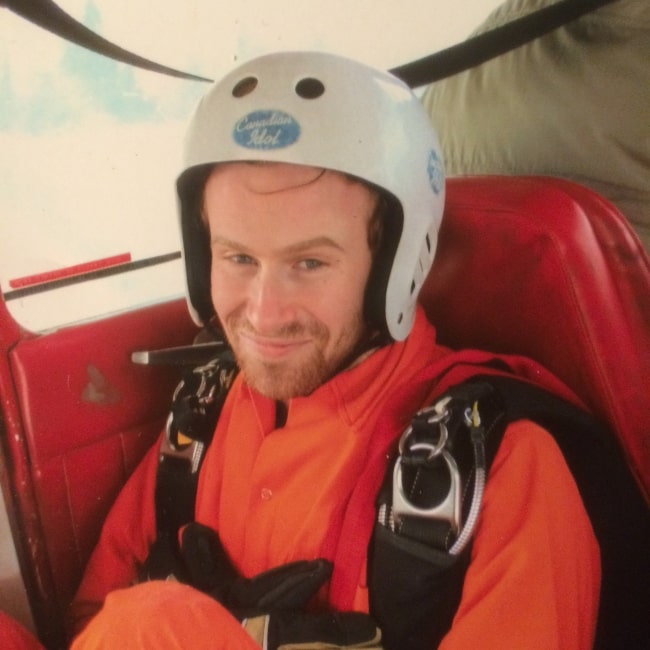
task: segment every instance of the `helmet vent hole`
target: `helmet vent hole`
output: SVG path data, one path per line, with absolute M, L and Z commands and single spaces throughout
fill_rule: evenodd
M 410 292 L 412 296 L 416 288 L 416 284 L 414 280 L 413 280 L 411 284 Z
M 427 249 L 430 254 L 431 251 L 431 243 L 430 238 L 428 233 L 425 238 Z
M 232 91 L 232 95 L 237 98 L 241 98 L 251 93 L 257 87 L 258 81 L 256 77 L 250 76 L 239 81 L 234 87 Z
M 295 91 L 301 97 L 305 99 L 315 99 L 321 96 L 325 91 L 325 86 L 320 80 L 309 77 L 301 80 L 296 84 Z
M 402 323 L 403 319 L 403 313 L 400 313 L 397 319 L 397 323 L 400 324 Z

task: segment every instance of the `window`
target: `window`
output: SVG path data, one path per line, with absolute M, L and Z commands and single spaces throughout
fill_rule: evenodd
M 0 13 L 0 135 L 2 139 L 0 207 L 0 286 L 13 317 L 29 330 L 41 331 L 182 295 L 184 291 L 179 235 L 176 222 L 174 181 L 179 169 L 183 132 L 196 101 L 207 88 L 206 83 L 178 79 L 143 70 L 105 58 L 55 36 L 8 10 Z M 483 18 L 495 0 L 476 1 L 474 12 L 452 4 L 418 0 L 396 3 L 391 0 L 315 0 L 298 4 L 291 0 L 219 3 L 206 1 L 157 3 L 155 11 L 147 0 L 59 0 L 58 5 L 77 20 L 117 45 L 154 61 L 203 76 L 217 78 L 236 61 L 277 49 L 320 49 L 338 52 L 387 68 L 424 56 L 462 39 Z

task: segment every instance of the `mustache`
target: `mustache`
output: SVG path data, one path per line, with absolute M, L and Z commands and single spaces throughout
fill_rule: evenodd
M 266 338 L 291 339 L 300 338 L 306 336 L 321 338 L 325 335 L 327 330 L 322 324 L 315 321 L 304 323 L 296 321 L 283 324 L 271 330 L 262 332 L 258 331 L 250 322 L 247 318 L 238 315 L 234 315 L 227 319 L 228 327 L 233 331 L 237 331 Z

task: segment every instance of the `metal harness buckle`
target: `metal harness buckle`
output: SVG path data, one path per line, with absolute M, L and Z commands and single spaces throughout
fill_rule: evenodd
M 438 430 L 438 439 L 434 441 L 414 440 L 412 423 L 403 433 L 399 442 L 399 456 L 395 464 L 393 475 L 392 514 L 396 525 L 405 517 L 416 517 L 440 520 L 448 523 L 454 534 L 458 534 L 461 524 L 461 499 L 462 489 L 461 478 L 457 463 L 449 452 L 445 449 L 448 441 L 448 430 L 446 425 L 450 415 L 447 407 L 451 398 L 447 397 L 418 413 L 418 417 L 425 418 L 432 431 Z M 404 463 L 403 457 L 406 453 L 410 453 L 427 452 L 427 456 L 419 462 L 425 465 L 442 458 L 446 464 L 450 477 L 450 486 L 446 497 L 433 507 L 425 508 L 415 505 L 409 498 L 404 487 L 402 467 Z
M 172 401 L 173 405 L 179 405 L 191 418 L 200 423 L 208 417 L 210 409 L 215 403 L 219 396 L 225 393 L 230 385 L 237 370 L 229 365 L 223 366 L 219 357 L 193 369 L 191 375 L 180 382 L 174 393 Z M 160 450 L 161 454 L 187 460 L 190 464 L 192 474 L 198 470 L 205 446 L 205 442 L 197 436 L 191 435 L 179 428 L 177 420 L 178 411 L 173 407 L 168 416 L 165 429 L 165 433 Z M 192 385 L 198 384 L 196 388 Z

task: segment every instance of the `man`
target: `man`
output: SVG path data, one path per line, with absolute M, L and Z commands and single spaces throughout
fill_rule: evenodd
M 243 648 L 278 647 L 293 641 L 296 647 L 381 647 L 380 633 L 369 614 L 366 558 L 374 514 L 374 497 L 385 472 L 387 458 L 412 415 L 441 391 L 440 377 L 462 357 L 436 344 L 434 331 L 417 304 L 417 294 L 432 263 L 443 206 L 444 186 L 437 139 L 419 102 L 403 84 L 390 75 L 338 57 L 308 52 L 263 56 L 236 69 L 208 93 L 197 110 L 188 136 L 186 165 L 178 183 L 190 306 L 200 324 L 220 324 L 242 370 L 231 386 L 200 471 L 193 523 L 177 533 L 190 585 L 154 580 L 133 586 L 156 536 L 154 505 L 158 449 L 153 449 L 127 484 L 109 516 L 72 608 L 78 634 L 74 648 L 154 647 Z M 597 609 L 600 570 L 598 548 L 571 475 L 549 434 L 529 421 L 510 425 L 492 467 L 459 609 L 441 647 L 590 648 Z

